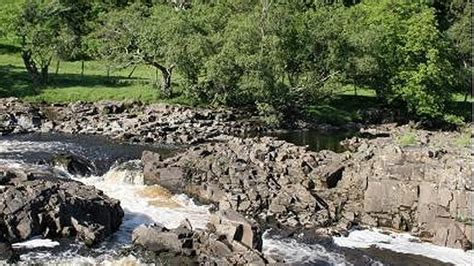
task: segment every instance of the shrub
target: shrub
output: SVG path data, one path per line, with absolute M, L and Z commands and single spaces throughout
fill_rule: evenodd
M 268 126 L 271 127 L 279 127 L 283 119 L 283 114 L 271 105 L 267 103 L 257 103 L 256 105 L 259 115 L 260 120 Z

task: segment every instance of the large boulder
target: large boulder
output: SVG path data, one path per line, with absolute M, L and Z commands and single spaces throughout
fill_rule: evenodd
M 162 256 L 183 257 L 190 258 L 192 262 L 208 265 L 245 265 L 249 264 L 256 265 L 263 265 L 269 263 L 260 251 L 252 248 L 238 240 L 246 241 L 245 237 L 242 239 L 242 233 L 246 230 L 232 223 L 220 221 L 217 224 L 212 222 L 208 225 L 206 230 L 193 229 L 188 220 L 184 220 L 178 228 L 172 229 L 168 229 L 160 225 L 155 224 L 149 225 L 142 225 L 134 230 L 132 236 L 132 241 L 134 245 Z M 224 225 L 235 229 L 230 236 L 230 229 L 222 229 Z M 215 225 L 222 226 L 217 231 Z M 240 221 L 234 221 L 241 225 Z M 175 258 L 170 261 L 176 261 Z M 261 242 L 261 238 L 257 242 Z
M 151 225 L 144 225 L 140 226 L 133 231 L 132 238 L 132 242 L 136 245 L 142 246 L 147 250 L 159 253 L 162 252 L 168 252 L 176 254 L 179 254 L 183 252 L 183 248 L 186 248 L 185 242 L 186 242 L 185 238 L 189 238 L 194 233 L 189 229 L 183 227 L 181 231 L 187 230 L 190 234 L 183 233 L 177 234 L 177 233 L 157 224 L 153 224 Z
M 13 132 L 18 133 L 22 133 L 31 132 L 39 130 L 42 122 L 42 117 L 41 113 L 38 108 L 29 104 L 22 102 L 16 98 L 7 98 L 0 101 L 0 134 L 5 134 Z
M 95 167 L 91 162 L 86 159 L 76 155 L 70 154 L 57 154 L 52 160 L 52 165 L 64 168 L 67 172 L 73 175 L 80 176 L 90 176 L 96 173 Z
M 65 237 L 75 237 L 87 245 L 94 245 L 117 230 L 121 224 L 124 213 L 120 206 L 119 201 L 109 198 L 100 191 L 91 186 L 87 186 L 75 181 L 41 177 L 23 174 L 2 174 L 2 185 L 0 197 L 0 228 L 9 242 L 20 242 L 39 235 L 50 238 Z
M 146 185 L 159 185 L 173 192 L 181 192 L 184 188 L 184 173 L 182 169 L 178 167 L 163 167 L 161 158 L 160 154 L 154 152 L 148 151 L 144 151 L 142 155 L 142 163 L 144 167 L 143 171 L 144 183 Z
M 263 233 L 260 227 L 255 221 L 251 221 L 245 218 L 233 210 L 224 210 L 212 215 L 209 222 L 208 227 L 210 231 L 219 235 L 224 235 L 228 242 L 237 241 L 249 248 L 257 250 L 262 252 L 262 235 Z
M 0 113 L 0 135 L 4 135 L 12 132 L 14 128 L 15 123 L 14 118 L 11 114 L 7 113 Z

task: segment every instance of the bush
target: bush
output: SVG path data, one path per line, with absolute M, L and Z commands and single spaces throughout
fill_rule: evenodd
M 282 122 L 283 118 L 283 114 L 277 110 L 271 105 L 267 103 L 259 103 L 257 102 L 256 106 L 257 108 L 260 120 L 268 126 L 274 128 L 279 127 Z

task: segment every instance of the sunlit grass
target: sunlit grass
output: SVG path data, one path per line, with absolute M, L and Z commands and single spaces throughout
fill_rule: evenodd
M 406 132 L 401 135 L 396 137 L 396 139 L 395 139 L 398 144 L 403 147 L 415 145 L 418 141 L 416 134 L 412 132 Z

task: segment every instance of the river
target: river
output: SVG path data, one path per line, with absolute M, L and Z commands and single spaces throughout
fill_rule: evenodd
M 105 138 L 96 136 L 76 136 L 60 134 L 30 134 L 0 137 L 0 168 L 33 168 L 39 171 L 50 168 L 46 163 L 57 153 L 70 153 L 91 160 L 94 166 L 94 175 L 90 177 L 75 176 L 60 168 L 53 168 L 59 178 L 72 178 L 100 189 L 109 196 L 120 200 L 125 216 L 119 231 L 99 246 L 91 249 L 74 242 L 60 241 L 45 239 L 35 239 L 14 245 L 20 254 L 20 264 L 92 265 L 100 263 L 104 265 L 132 265 L 146 262 L 146 258 L 129 251 L 132 230 L 143 223 L 160 223 L 170 228 L 177 227 L 182 220 L 187 218 L 195 228 L 204 228 L 210 216 L 209 206 L 196 203 L 193 199 L 185 195 L 174 195 L 157 186 L 146 186 L 139 183 L 141 172 L 133 169 L 144 150 L 152 150 L 159 153 L 164 157 L 172 156 L 182 147 L 170 146 L 138 145 L 116 143 Z M 389 233 L 376 229 L 352 232 L 348 237 L 335 237 L 332 242 L 298 241 L 294 238 L 282 237 L 271 232 L 265 232 L 263 242 L 263 251 L 265 255 L 285 261 L 287 264 L 300 265 L 444 265 L 448 264 L 471 265 L 474 253 L 423 243 L 405 234 Z M 303 133 L 307 145 L 316 150 L 327 148 L 340 151 L 335 143 L 337 137 L 321 134 L 316 136 L 320 141 L 312 140 L 317 146 L 308 144 L 309 133 Z M 297 134 L 278 137 L 300 144 L 305 144 L 303 139 L 298 140 Z M 119 164 L 125 162 L 132 167 L 126 171 Z

